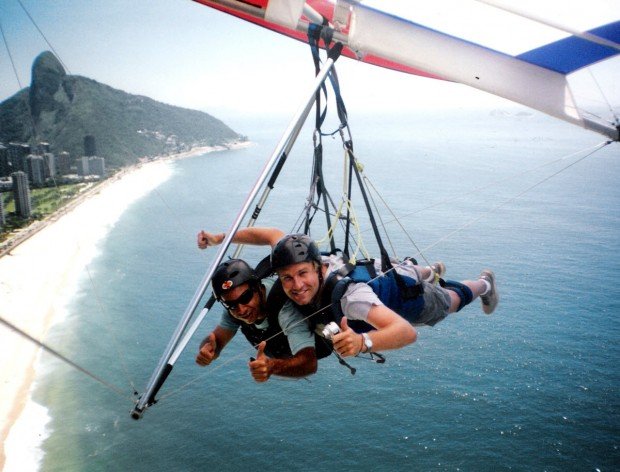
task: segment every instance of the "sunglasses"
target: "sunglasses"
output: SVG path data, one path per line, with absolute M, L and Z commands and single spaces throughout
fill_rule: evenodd
M 239 297 L 234 300 L 226 300 L 220 299 L 221 304 L 228 310 L 233 311 L 237 309 L 239 305 L 246 305 L 252 300 L 254 293 L 254 288 L 250 287 L 244 291 Z

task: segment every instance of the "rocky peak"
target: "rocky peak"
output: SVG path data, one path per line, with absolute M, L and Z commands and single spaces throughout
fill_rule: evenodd
M 30 104 L 32 111 L 34 117 L 38 117 L 41 111 L 56 109 L 55 100 L 55 95 L 61 87 L 66 76 L 66 71 L 60 62 L 53 53 L 46 51 L 37 56 L 32 67 L 32 80 L 30 90 Z

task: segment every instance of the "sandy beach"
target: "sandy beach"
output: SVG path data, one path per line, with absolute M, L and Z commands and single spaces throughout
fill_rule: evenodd
M 104 182 L 70 209 L 65 209 L 50 218 L 33 234 L 0 258 L 0 316 L 36 339 L 44 341 L 49 329 L 63 318 L 65 307 L 89 263 L 97 253 L 98 246 L 129 204 L 143 196 L 166 180 L 172 173 L 170 164 L 172 160 L 224 149 L 220 148 L 199 148 L 191 151 L 137 165 Z M 23 465 L 32 463 L 35 468 L 41 451 L 37 449 L 44 437 L 45 412 L 36 414 L 37 409 L 46 410 L 30 401 L 30 393 L 37 374 L 37 358 L 42 350 L 5 326 L 0 324 L 0 456 L 0 470 L 25 470 Z M 40 424 L 20 424 L 35 421 Z

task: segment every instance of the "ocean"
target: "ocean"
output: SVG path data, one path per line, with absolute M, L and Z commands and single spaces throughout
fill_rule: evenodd
M 175 327 L 216 252 L 197 250 L 195 236 L 200 229 L 226 232 L 286 126 L 286 118 L 254 120 L 248 118 L 229 124 L 252 139 L 253 146 L 173 162 L 171 177 L 128 208 L 97 246 L 97 251 L 66 307 L 66 318 L 52 330 L 47 342 L 65 355 L 127 393 L 120 395 L 44 353 L 33 398 L 48 414 L 37 468 L 42 471 L 265 470 L 308 471 L 347 470 L 366 471 L 617 470 L 620 466 L 620 290 L 614 282 L 620 272 L 619 149 L 616 143 L 571 166 L 581 155 L 570 155 L 604 141 L 598 136 L 547 117 L 517 109 L 505 112 L 464 110 L 350 117 L 356 154 L 368 177 L 429 261 L 444 260 L 448 279 L 475 278 L 485 266 L 495 270 L 502 298 L 493 316 L 483 315 L 477 302 L 432 328 L 421 328 L 416 344 L 388 353 L 385 365 L 354 358 L 355 376 L 331 357 L 320 361 L 319 372 L 306 380 L 253 382 L 246 368 L 252 349 L 239 334 L 211 367 L 199 368 L 193 361 L 200 341 L 218 322 L 221 308 L 214 308 L 178 362 L 154 404 L 139 422 L 130 419 L 133 389 L 142 392 Z M 306 200 L 312 156 L 311 129 L 304 129 L 258 222 L 291 231 Z M 325 137 L 326 175 L 333 195 L 338 196 L 342 154 L 337 138 Z M 399 258 L 418 253 L 387 211 L 381 212 Z M 262 248 L 248 248 L 243 256 L 255 262 L 268 253 Z M 373 249 L 371 231 L 363 235 Z

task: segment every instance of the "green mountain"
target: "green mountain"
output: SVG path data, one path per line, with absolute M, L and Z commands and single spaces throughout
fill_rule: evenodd
M 67 75 L 62 65 L 51 52 L 47 51 L 39 55 L 33 63 L 31 85 L 0 104 L 0 142 L 46 142 L 50 144 L 54 153 L 68 151 L 74 159 L 84 155 L 84 137 L 88 135 L 95 137 L 96 155 L 106 158 L 106 167 L 117 167 L 136 162 L 139 157 L 160 155 L 186 147 L 221 145 L 245 139 L 216 118 L 206 113 L 164 104 L 143 96 L 133 95 L 81 76 Z

